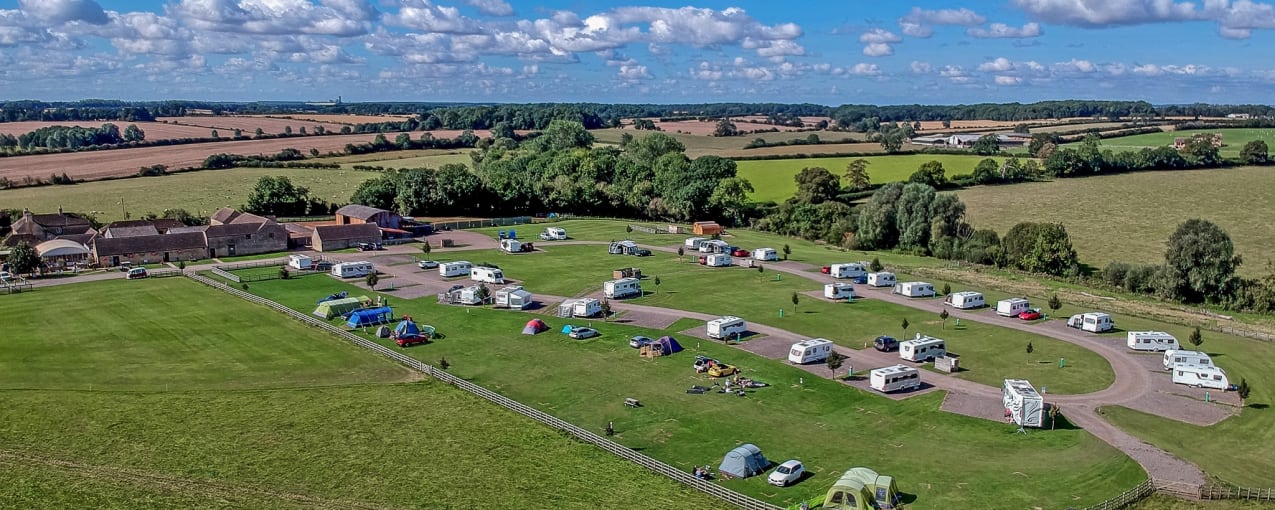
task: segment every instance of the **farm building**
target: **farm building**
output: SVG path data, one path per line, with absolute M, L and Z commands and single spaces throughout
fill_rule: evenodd
M 21 216 L 12 223 L 10 233 L 4 240 L 4 246 L 15 246 L 21 242 L 27 242 L 32 245 L 66 235 L 73 235 L 91 233 L 96 233 L 87 219 L 71 214 L 65 214 L 60 210 L 55 214 L 33 214 L 28 210 L 24 210 Z
M 206 241 L 209 257 L 247 255 L 283 251 L 288 248 L 289 231 L 272 219 L 252 214 L 244 213 L 237 216 L 229 224 L 211 225 L 202 227 Z
M 340 225 L 372 224 L 382 228 L 398 229 L 401 225 L 401 216 L 394 212 L 368 206 L 352 204 L 340 208 L 335 213 L 336 223 Z
M 197 232 L 117 238 L 109 238 L 99 237 L 94 239 L 92 249 L 94 258 L 99 266 L 106 267 L 118 266 L 125 261 L 134 264 L 165 262 L 188 261 L 204 258 L 206 242 L 203 233 Z
M 359 246 L 360 243 L 377 243 L 381 241 L 381 230 L 376 224 L 365 223 L 363 224 L 328 225 L 316 226 L 312 235 L 311 246 L 318 251 L 330 251 Z
M 114 238 L 135 237 L 160 234 L 159 230 L 152 223 L 142 221 L 136 224 L 128 225 L 118 225 L 112 224 L 104 228 L 101 235 L 106 238 Z M 135 223 L 131 221 L 127 222 L 118 222 L 121 223 Z
M 34 248 L 43 263 L 51 267 L 66 267 L 89 262 L 91 251 L 84 244 L 68 239 L 55 239 L 38 244 Z
M 720 225 L 715 222 L 709 221 L 703 222 L 696 222 L 693 224 L 692 233 L 696 235 L 707 236 L 715 235 L 723 233 L 724 229 Z

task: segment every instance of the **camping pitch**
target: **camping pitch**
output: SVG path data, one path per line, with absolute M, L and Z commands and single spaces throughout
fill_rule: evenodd
M 642 346 L 639 352 L 640 356 L 649 357 L 666 356 L 683 350 L 683 348 L 675 339 L 670 336 L 664 336 L 649 344 Z
M 389 323 L 392 316 L 392 311 L 390 307 L 381 307 L 354 311 L 350 316 L 346 323 L 346 327 L 353 329 L 356 328 Z
M 538 318 L 534 318 L 527 322 L 522 331 L 522 334 L 527 335 L 535 335 L 550 329 L 548 325 Z
M 750 443 L 741 445 L 727 453 L 718 469 L 721 474 L 734 478 L 745 478 L 763 473 L 768 468 L 770 463 L 762 454 L 761 449 Z
M 871 469 L 863 467 L 857 467 L 849 470 L 840 477 L 827 492 L 822 508 L 826 510 L 857 510 L 890 509 L 896 508 L 901 502 L 896 485 L 892 477 L 880 475 Z
M 404 316 L 400 322 L 395 327 L 393 331 L 390 335 L 400 347 L 404 347 L 419 344 L 425 343 L 434 336 L 435 330 L 432 326 L 423 326 L 419 325 L 408 316 Z
M 354 311 L 370 300 L 367 296 L 361 296 L 356 298 L 344 298 L 324 301 L 320 302 L 312 314 L 325 319 L 330 319 Z

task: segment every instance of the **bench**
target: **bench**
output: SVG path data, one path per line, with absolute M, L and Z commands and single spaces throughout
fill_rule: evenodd
M 634 408 L 641 407 L 641 404 L 639 400 L 634 398 L 625 398 L 624 402 L 626 406 Z

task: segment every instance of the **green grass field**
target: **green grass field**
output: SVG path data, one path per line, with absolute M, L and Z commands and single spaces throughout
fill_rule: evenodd
M 1221 133 L 1223 137 L 1223 145 L 1220 150 L 1223 157 L 1238 157 L 1240 151 L 1247 142 L 1254 140 L 1264 140 L 1268 145 L 1275 145 L 1275 129 L 1251 129 L 1229 128 L 1222 129 L 1170 131 L 1129 136 L 1101 140 L 1102 148 L 1117 151 L 1139 150 L 1145 147 L 1172 146 L 1175 138 L 1188 138 L 1195 134 L 1204 133 Z M 1076 144 L 1067 144 L 1071 146 Z
M 1193 218 L 1206 218 L 1227 230 L 1244 262 L 1239 271 L 1248 276 L 1264 274 L 1269 248 L 1275 245 L 1275 223 L 1258 220 L 1275 214 L 1275 172 L 1263 167 L 1242 167 L 1232 169 L 1150 172 L 1018 184 L 1011 186 L 981 186 L 958 191 L 958 195 L 967 206 L 968 221 L 975 227 L 992 227 L 1003 235 L 1015 224 L 1024 221 L 1050 221 L 1063 223 L 1067 228 L 1081 261 L 1100 269 L 1111 261 L 1162 263 L 1165 243 L 1180 222 Z
M 822 131 L 811 131 L 807 132 L 778 132 L 753 134 L 731 137 L 718 137 L 670 132 L 663 132 L 683 143 L 686 147 L 687 156 L 693 158 L 704 155 L 742 156 L 750 154 L 759 155 L 768 153 L 767 148 L 743 149 L 747 144 L 758 138 L 771 142 L 787 141 L 797 138 L 805 138 L 812 134 L 819 136 L 821 140 L 834 141 L 848 138 L 859 140 L 863 138 L 863 134 L 844 132 Z M 590 131 L 598 143 L 609 144 L 618 144 L 623 134 L 627 133 L 639 138 L 655 132 L 629 129 L 601 129 Z M 812 153 L 831 152 L 826 145 L 807 145 L 804 152 Z M 881 149 L 879 144 L 874 144 L 877 151 Z
M 792 159 L 738 161 L 738 175 L 749 180 L 756 190 L 751 199 L 762 202 L 767 201 L 781 202 L 796 193 L 795 176 L 803 169 L 809 167 L 822 167 L 839 176 L 843 175 L 848 164 L 857 158 L 796 158 Z M 973 155 L 923 154 L 875 156 L 861 158 L 869 161 L 868 171 L 872 184 L 904 181 L 923 164 L 930 161 L 942 162 L 948 177 L 972 173 L 975 166 L 986 157 Z M 843 185 L 849 184 L 843 178 Z M 1005 158 L 995 158 L 999 161 Z
M 388 168 L 436 168 L 449 163 L 460 163 L 472 168 L 472 160 L 469 155 L 472 149 L 445 150 L 441 149 L 427 149 L 421 150 L 397 151 L 341 156 L 317 160 L 326 163 L 336 163 L 341 164 L 343 169 L 350 170 L 355 166 L 380 166 Z

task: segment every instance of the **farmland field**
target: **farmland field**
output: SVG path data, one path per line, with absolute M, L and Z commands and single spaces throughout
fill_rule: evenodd
M 211 138 L 211 132 L 208 128 L 168 124 L 157 122 L 94 121 L 45 122 L 39 121 L 28 121 L 26 122 L 16 122 L 0 123 L 0 134 L 6 134 L 16 136 L 30 132 L 40 128 L 54 126 L 77 126 L 89 128 L 100 128 L 102 124 L 111 123 L 115 124 L 122 132 L 130 124 L 135 124 L 144 132 L 146 140 L 156 140 L 190 138 Z
M 745 145 L 758 138 L 771 142 L 786 141 L 796 138 L 805 138 L 811 134 L 819 136 L 821 140 L 834 141 L 847 138 L 854 139 L 862 139 L 863 134 L 844 132 L 820 131 L 808 132 L 783 132 L 761 133 L 730 137 L 718 137 L 670 132 L 663 132 L 683 143 L 687 148 L 686 153 L 688 157 L 693 158 L 705 155 L 716 155 L 724 157 L 732 157 L 767 154 L 766 150 L 774 148 L 744 149 Z M 598 143 L 609 144 L 618 144 L 622 135 L 626 133 L 638 138 L 656 132 L 630 129 L 613 129 L 590 130 Z M 800 147 L 806 149 L 801 153 L 810 153 L 831 152 L 823 145 L 805 145 Z M 868 144 L 876 147 L 880 151 L 880 144 Z
M 240 129 L 244 135 L 251 136 L 255 134 L 255 130 L 259 128 L 266 134 L 281 134 L 286 132 L 286 128 L 292 128 L 293 133 L 298 133 L 303 126 L 309 134 L 314 134 L 316 128 L 321 126 L 325 130 L 332 133 L 339 132 L 344 125 L 337 123 L 329 123 L 298 119 L 274 118 L 250 116 L 186 116 L 182 117 L 158 117 L 157 121 L 177 125 L 196 126 L 208 129 L 217 129 L 221 131 L 221 136 L 230 137 L 235 129 Z
M 1146 263 L 1163 262 L 1164 244 L 1180 222 L 1197 217 L 1212 220 L 1228 232 L 1244 262 L 1239 271 L 1248 276 L 1263 274 L 1270 247 L 1275 245 L 1275 223 L 1257 220 L 1275 215 L 1275 172 L 1263 167 L 1241 167 L 1231 169 L 1149 172 L 1018 184 L 1011 186 L 980 186 L 959 191 L 958 195 L 967 206 L 968 222 L 977 227 L 991 227 L 1003 234 L 1016 223 L 1023 221 L 1055 221 L 1065 224 L 1082 262 L 1100 269 L 1111 261 Z
M 355 166 L 380 166 L 386 168 L 406 169 L 411 168 L 431 168 L 436 169 L 446 164 L 457 163 L 472 167 L 474 162 L 469 155 L 474 149 L 428 149 L 423 150 L 395 151 L 324 158 L 321 162 L 330 163 L 338 163 L 345 169 L 351 169 Z
M 342 124 L 355 124 L 378 123 L 409 120 L 413 115 L 370 115 L 348 114 L 289 113 L 287 114 L 263 115 L 247 115 L 242 117 L 251 117 L 270 118 L 327 123 Z
M 1103 148 L 1118 151 L 1128 151 L 1139 150 L 1146 147 L 1172 146 L 1175 138 L 1188 138 L 1195 134 L 1208 133 L 1222 133 L 1224 145 L 1220 149 L 1221 155 L 1225 157 L 1238 157 L 1240 151 L 1247 142 L 1255 140 L 1265 141 L 1270 146 L 1275 146 L 1275 129 L 1248 129 L 1229 128 L 1225 129 L 1217 129 L 1169 131 L 1100 140 Z
M 839 176 L 844 174 L 846 166 L 852 161 L 861 158 L 842 157 L 838 158 L 802 158 L 771 160 L 738 161 L 738 174 L 751 182 L 756 191 L 751 198 L 758 202 L 770 201 L 781 202 L 796 193 L 796 184 L 793 179 L 804 167 L 822 167 Z M 911 154 L 909 155 L 871 156 L 862 158 L 869 161 L 868 172 L 873 183 L 904 181 L 923 164 L 930 161 L 942 162 L 948 177 L 972 173 L 975 165 L 986 157 L 977 155 Z M 994 158 L 1001 162 L 1005 158 Z M 843 185 L 848 183 L 843 178 Z

